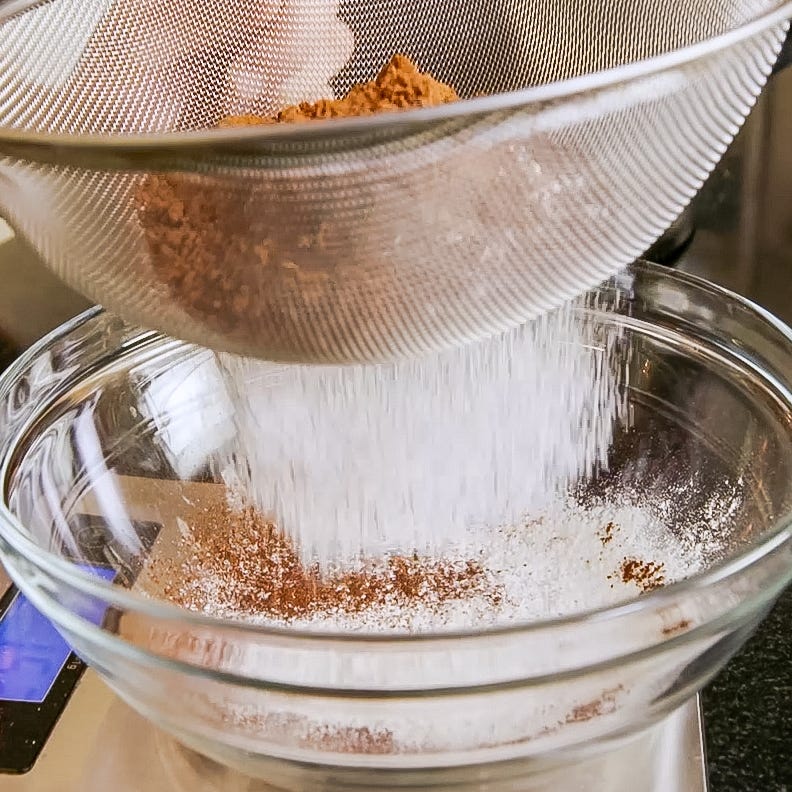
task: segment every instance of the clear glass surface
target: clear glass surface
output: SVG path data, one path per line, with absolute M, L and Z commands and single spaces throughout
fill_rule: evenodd
M 692 530 L 720 539 L 704 570 L 688 579 L 601 610 L 501 629 L 413 636 L 325 634 L 294 628 L 269 629 L 179 609 L 130 585 L 148 556 L 168 540 L 150 541 L 150 523 L 175 526 L 215 482 L 212 461 L 236 438 L 233 417 L 212 352 L 127 325 L 101 310 L 91 311 L 46 338 L 10 368 L 1 380 L 3 504 L 0 514 L 0 550 L 13 580 L 123 699 L 192 748 L 285 790 L 489 785 L 495 789 L 547 790 L 577 774 L 577 788 L 629 789 L 634 768 L 622 764 L 621 776 L 596 777 L 596 758 L 622 749 L 699 690 L 744 642 L 792 576 L 790 509 L 792 472 L 792 337 L 787 327 L 746 301 L 700 280 L 640 263 L 601 287 L 580 318 L 621 332 L 623 373 L 629 408 L 616 429 L 608 469 L 579 484 L 592 492 L 675 492 L 667 512 L 682 542 Z M 389 734 L 412 722 L 429 739 L 387 750 L 368 739 L 320 740 L 307 738 L 328 721 L 351 731 L 368 722 L 372 733 Z M 84 570 L 98 562 L 117 570 L 113 586 Z M 100 627 L 95 623 L 97 608 L 107 611 Z

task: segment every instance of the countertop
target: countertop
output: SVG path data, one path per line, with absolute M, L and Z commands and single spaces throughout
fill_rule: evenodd
M 792 789 L 792 628 L 792 590 L 787 590 L 772 613 L 742 651 L 705 691 L 703 696 L 705 728 L 711 792 L 785 792 Z

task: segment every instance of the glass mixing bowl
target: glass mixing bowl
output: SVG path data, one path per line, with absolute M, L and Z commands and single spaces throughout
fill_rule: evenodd
M 659 502 L 679 544 L 698 547 L 706 563 L 689 578 L 601 608 L 509 627 L 412 635 L 321 632 L 294 626 L 268 627 L 187 611 L 154 596 L 144 587 L 147 565 L 218 492 L 213 462 L 235 437 L 233 414 L 213 352 L 126 324 L 97 308 L 43 339 L 7 371 L 0 384 L 3 419 L 0 549 L 13 581 L 124 700 L 191 748 L 281 789 L 469 787 L 495 789 L 631 789 L 649 760 L 630 745 L 695 694 L 743 644 L 792 576 L 791 506 L 792 457 L 792 332 L 759 308 L 705 281 L 639 263 L 575 308 L 580 320 L 619 336 L 617 368 L 627 407 L 616 420 L 608 463 L 575 487 L 583 500 L 630 492 Z M 630 760 L 608 770 L 600 758 L 625 749 Z M 668 789 L 656 773 L 641 789 Z

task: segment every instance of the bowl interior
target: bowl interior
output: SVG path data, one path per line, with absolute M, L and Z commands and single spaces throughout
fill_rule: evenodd
M 0 545 L 11 577 L 124 699 L 193 748 L 295 790 L 346 767 L 367 789 L 386 785 L 381 772 L 437 772 L 450 784 L 457 766 L 511 759 L 564 769 L 578 746 L 606 746 L 608 736 L 636 732 L 689 698 L 738 649 L 789 578 L 789 482 L 792 478 L 792 348 L 789 331 L 755 307 L 700 281 L 639 264 L 549 321 L 565 343 L 566 355 L 541 358 L 531 336 L 505 336 L 464 351 L 382 370 L 234 367 L 233 359 L 131 327 L 98 311 L 53 334 L 11 369 L 0 385 L 6 428 L 3 450 L 5 507 L 0 522 Z M 364 530 L 351 534 L 370 556 L 340 553 L 336 565 L 312 572 L 310 552 L 333 547 L 318 517 L 358 513 Z M 270 509 L 303 544 L 290 547 L 261 517 Z M 295 383 L 321 391 L 333 397 L 295 404 Z M 422 539 L 444 514 L 448 521 L 431 548 Z M 402 501 L 411 505 L 416 531 L 399 522 Z M 369 423 L 358 423 L 360 385 L 368 400 Z M 470 448 L 480 447 L 486 464 L 469 467 Z

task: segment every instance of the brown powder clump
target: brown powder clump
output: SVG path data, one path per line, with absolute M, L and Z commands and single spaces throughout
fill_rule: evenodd
M 670 637 L 679 634 L 688 630 L 692 623 L 689 619 L 682 619 L 674 624 L 667 626 L 662 629 L 662 636 Z
M 583 723 L 606 714 L 610 714 L 616 711 L 617 699 L 618 694 L 623 690 L 623 686 L 619 685 L 618 687 L 603 691 L 602 695 L 598 698 L 585 704 L 575 707 L 567 716 L 564 723 L 568 724 L 575 723 Z
M 449 560 L 412 556 L 395 556 L 362 562 L 354 569 L 322 574 L 318 566 L 303 565 L 290 539 L 253 509 L 233 511 L 226 505 L 212 507 L 193 525 L 189 536 L 182 540 L 183 561 L 162 563 L 153 573 L 162 582 L 165 596 L 174 603 L 192 610 L 215 612 L 219 615 L 246 616 L 263 615 L 276 620 L 288 621 L 323 615 L 353 615 L 388 605 L 410 610 L 418 607 L 437 608 L 450 601 L 482 596 L 495 608 L 502 600 L 500 588 L 480 564 L 471 560 Z
M 617 528 L 613 522 L 608 522 L 607 524 L 598 535 L 598 537 L 603 547 L 610 543 L 613 539 Z
M 438 106 L 456 101 L 460 98 L 452 87 L 437 80 L 427 73 L 422 73 L 406 55 L 396 54 L 374 80 L 352 87 L 345 97 L 333 100 L 321 99 L 313 103 L 305 102 L 285 108 L 272 118 L 249 115 L 225 117 L 219 124 L 219 128 L 228 128 L 280 123 L 289 123 L 312 120 L 364 116 L 404 109 Z
M 619 566 L 619 575 L 622 583 L 634 583 L 644 593 L 657 589 L 665 585 L 665 564 L 634 558 L 625 557 Z
M 339 100 L 320 100 L 314 103 L 304 103 L 284 109 L 277 116 L 277 122 L 290 122 L 328 118 L 363 116 L 394 110 L 435 106 L 456 101 L 460 98 L 452 87 L 436 80 L 430 75 L 422 72 L 404 55 L 396 54 L 374 80 L 353 87 L 345 97 Z

